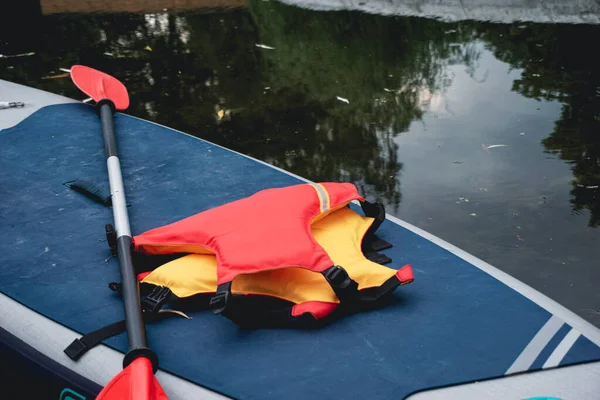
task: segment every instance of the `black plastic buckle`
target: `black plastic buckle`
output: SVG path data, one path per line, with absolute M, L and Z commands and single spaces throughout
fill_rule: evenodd
M 345 269 L 339 266 L 333 266 L 322 272 L 322 273 L 333 289 L 340 301 L 346 301 L 356 297 L 358 290 L 358 283 L 351 279 Z
M 231 292 L 227 290 L 228 291 L 222 291 L 215 293 L 210 300 L 209 305 L 210 309 L 212 310 L 214 314 L 221 314 L 227 307 L 231 294 Z
M 75 361 L 77 360 L 88 350 L 88 346 L 83 342 L 79 339 L 75 339 L 65 350 L 64 348 L 64 353 L 71 359 Z
M 158 286 L 153 289 L 153 291 L 147 296 L 146 296 L 142 303 L 143 309 L 153 313 L 157 313 L 167 301 L 172 292 L 168 287 Z
M 324 271 L 323 270 L 323 274 L 330 284 L 340 287 L 343 286 L 346 280 L 349 280 L 349 276 L 345 270 L 339 266 L 333 266 Z

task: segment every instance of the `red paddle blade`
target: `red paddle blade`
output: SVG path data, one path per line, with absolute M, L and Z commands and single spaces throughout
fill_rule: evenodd
M 98 396 L 96 400 L 169 400 L 153 373 L 151 361 L 144 357 L 139 357 L 133 361 L 107 384 Z
M 129 105 L 129 99 L 127 90 L 123 84 L 115 78 L 107 74 L 86 66 L 76 65 L 71 67 L 71 77 L 76 86 L 82 91 L 92 98 L 97 102 L 104 99 L 108 99 L 113 102 L 117 110 L 125 110 Z

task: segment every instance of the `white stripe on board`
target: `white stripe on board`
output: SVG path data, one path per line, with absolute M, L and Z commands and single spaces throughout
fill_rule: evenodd
M 507 375 L 528 370 L 539 355 L 549 342 L 563 325 L 565 323 L 555 316 L 552 316 L 537 333 L 505 373 Z
M 544 364 L 542 368 L 544 369 L 558 366 L 568 352 L 572 347 L 577 340 L 581 335 L 579 332 L 572 328 L 555 349 Z

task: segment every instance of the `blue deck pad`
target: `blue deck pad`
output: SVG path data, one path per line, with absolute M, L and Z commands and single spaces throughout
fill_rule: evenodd
M 350 316 L 319 330 L 241 330 L 226 319 L 207 312 L 192 313 L 193 320 L 169 319 L 148 327 L 148 340 L 161 359 L 161 368 L 209 388 L 239 398 L 264 399 L 299 398 L 402 398 L 416 390 L 502 376 L 551 315 L 540 307 L 472 265 L 410 231 L 387 220 L 380 229 L 380 236 L 395 245 L 384 253 L 392 258 L 394 269 L 409 263 L 414 267 L 415 282 L 396 291 L 394 304 L 380 310 Z M 104 239 L 104 224 L 112 222 L 112 211 L 66 188 L 63 183 L 80 177 L 102 185 L 108 185 L 99 120 L 90 106 L 75 104 L 44 107 L 17 126 L 0 132 L 0 228 L 0 287 L 2 292 L 35 310 L 79 332 L 87 332 L 124 317 L 120 299 L 107 289 L 107 282 L 120 280 L 116 259 L 105 262 L 110 253 Z M 262 189 L 300 183 L 296 178 L 214 145 L 132 117 L 117 115 L 115 121 L 133 233 L 141 232 L 254 193 Z M 581 336 L 561 364 L 600 359 L 600 349 Z M 106 342 L 121 351 L 127 350 L 125 334 Z M 550 344 L 556 347 L 559 337 Z

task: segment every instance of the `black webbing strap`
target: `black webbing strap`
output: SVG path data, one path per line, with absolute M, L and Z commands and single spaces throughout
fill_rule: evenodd
M 386 218 L 385 208 L 382 203 L 376 202 L 370 202 L 365 200 L 360 202 L 361 207 L 365 216 L 370 217 L 375 219 L 373 223 L 367 232 L 366 236 L 373 236 Z
M 231 281 L 218 286 L 216 293 L 211 298 L 209 306 L 215 314 L 221 315 L 229 319 L 240 327 L 250 329 L 259 328 L 308 327 L 316 324 L 317 320 L 312 314 L 307 313 L 297 316 L 292 315 L 293 304 L 285 300 L 275 298 L 268 296 L 234 295 L 231 291 Z
M 92 332 L 86 334 L 80 338 L 75 339 L 64 351 L 67 356 L 73 360 L 76 361 L 89 350 L 99 344 L 106 339 L 119 334 L 126 330 L 125 319 L 105 326 Z
M 392 259 L 378 252 L 392 247 L 392 244 L 378 237 L 375 233 L 385 220 L 386 216 L 384 205 L 376 202 L 370 202 L 366 200 L 360 203 L 364 214 L 368 217 L 374 218 L 374 220 L 364 236 L 361 246 L 362 251 L 366 258 L 379 264 L 384 264 L 391 263 Z
M 359 292 L 359 302 L 364 303 L 374 303 L 378 301 L 382 298 L 394 291 L 402 283 L 395 275 L 386 280 L 381 286 L 364 289 Z
M 126 328 L 125 319 L 105 326 L 94 331 L 86 334 L 79 338 L 74 340 L 64 351 L 67 356 L 75 361 L 92 348 L 109 338 L 125 332 Z M 142 302 L 143 314 L 142 316 L 145 323 L 157 321 L 173 315 L 169 313 L 158 313 L 162 306 L 174 296 L 171 292 L 169 288 L 161 286 L 155 286 L 150 294 L 145 297 Z M 108 285 L 114 291 L 120 291 L 120 284 L 113 282 Z
M 64 351 L 67 356 L 73 360 L 76 361 L 87 352 L 105 340 L 109 338 L 125 332 L 126 330 L 125 319 L 117 322 L 110 324 L 84 335 L 80 338 L 75 339 Z M 148 323 L 154 322 L 176 315 L 172 313 L 157 313 L 143 312 L 143 322 Z

